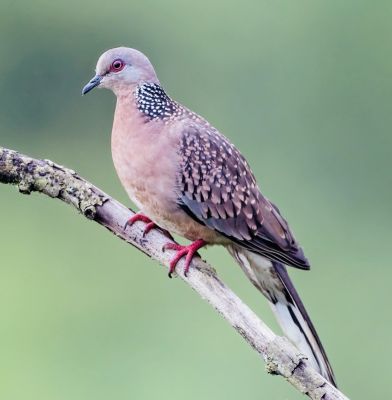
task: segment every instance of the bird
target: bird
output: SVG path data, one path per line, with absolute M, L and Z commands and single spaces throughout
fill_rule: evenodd
M 129 197 L 140 210 L 129 220 L 124 228 L 140 220 L 145 223 L 145 235 L 156 226 L 192 241 L 187 246 L 170 242 L 163 248 L 176 251 L 170 263 L 169 277 L 173 273 L 179 260 L 185 257 L 185 274 L 188 273 L 192 259 L 200 248 L 210 245 L 221 245 L 227 249 L 252 283 L 268 300 L 284 333 L 308 359 L 312 366 L 333 385 L 337 386 L 333 370 L 314 326 L 289 276 L 286 265 L 308 271 L 311 265 L 277 206 L 261 193 L 254 174 L 244 156 L 223 134 L 205 119 L 170 97 L 160 82 L 152 64 L 145 54 L 135 49 L 122 47 L 106 50 L 98 59 L 94 76 L 82 89 L 83 96 L 96 87 L 110 89 L 117 97 L 111 136 L 112 159 L 119 178 Z

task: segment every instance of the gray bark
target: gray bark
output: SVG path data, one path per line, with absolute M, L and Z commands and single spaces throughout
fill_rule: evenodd
M 78 175 L 74 171 L 47 160 L 40 160 L 19 154 L 18 152 L 0 147 L 0 182 L 17 185 L 21 193 L 40 192 L 50 197 L 59 199 L 71 205 L 87 218 L 105 227 L 114 234 L 140 250 L 167 268 L 174 253 L 169 250 L 162 252 L 162 246 L 170 240 L 159 230 L 154 229 L 144 238 L 143 233 L 144 223 L 138 222 L 124 230 L 125 223 L 133 214 L 129 209 Z M 268 373 L 282 376 L 298 390 L 313 399 L 334 400 L 348 398 L 328 382 L 309 365 L 306 359 L 286 338 L 275 335 L 270 328 L 219 279 L 214 269 L 199 258 L 194 258 L 188 276 L 182 275 L 183 261 L 178 264 L 179 277 L 197 292 L 201 297 L 209 302 L 229 323 L 264 359 Z

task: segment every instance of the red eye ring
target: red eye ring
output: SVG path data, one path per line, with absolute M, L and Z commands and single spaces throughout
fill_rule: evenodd
M 113 61 L 110 67 L 110 72 L 119 72 L 125 67 L 125 63 L 121 59 L 117 59 Z

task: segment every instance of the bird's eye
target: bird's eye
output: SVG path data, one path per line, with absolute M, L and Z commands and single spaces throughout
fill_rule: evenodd
M 113 72 L 118 72 L 122 70 L 124 68 L 125 64 L 121 59 L 117 59 L 113 61 L 110 67 L 110 71 Z

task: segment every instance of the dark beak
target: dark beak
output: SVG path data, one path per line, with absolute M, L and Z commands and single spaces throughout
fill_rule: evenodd
M 98 75 L 96 75 L 83 87 L 82 91 L 82 95 L 84 95 L 86 94 L 99 85 L 102 79 L 102 76 Z

